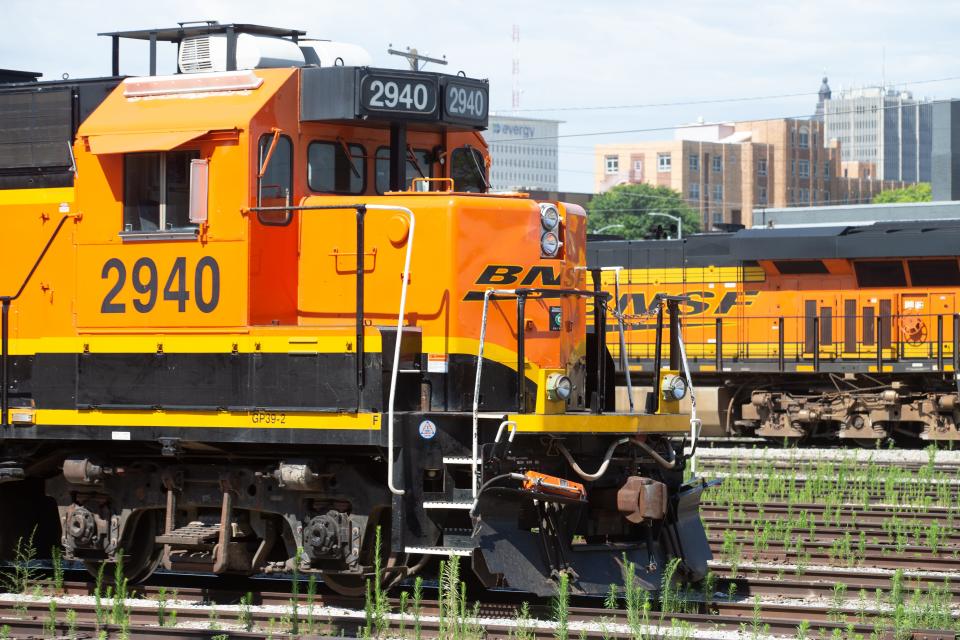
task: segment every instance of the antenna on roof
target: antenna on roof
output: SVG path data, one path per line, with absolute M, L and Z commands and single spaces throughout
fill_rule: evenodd
M 396 55 L 407 59 L 412 71 L 420 71 L 426 64 L 431 63 L 442 65 L 448 65 L 445 54 L 442 58 L 430 57 L 426 55 L 421 55 L 416 48 L 407 47 L 405 52 L 393 49 L 391 43 L 388 47 L 388 53 L 392 55 Z

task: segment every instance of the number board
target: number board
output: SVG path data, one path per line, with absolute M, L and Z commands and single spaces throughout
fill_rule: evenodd
M 422 74 L 412 75 L 375 71 L 364 74 L 361 80 L 360 95 L 360 106 L 362 110 L 374 113 L 400 115 L 407 117 L 430 119 L 437 119 L 438 86 L 437 77 Z
M 450 122 L 485 127 L 488 121 L 489 95 L 489 87 L 487 82 L 460 77 L 448 77 L 445 82 L 444 93 L 444 120 Z

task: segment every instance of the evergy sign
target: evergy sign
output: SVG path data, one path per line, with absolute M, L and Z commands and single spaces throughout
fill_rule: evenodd
M 492 128 L 492 133 L 496 135 L 501 135 L 525 138 L 532 138 L 535 134 L 535 130 L 533 126 L 523 125 L 508 125 L 497 123 L 493 123 Z

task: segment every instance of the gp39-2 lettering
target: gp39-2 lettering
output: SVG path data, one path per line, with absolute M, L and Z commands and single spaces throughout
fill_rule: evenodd
M 277 412 L 256 410 L 251 412 L 251 419 L 254 424 L 285 424 L 286 415 L 282 412 Z
M 156 307 L 160 292 L 160 275 L 155 261 L 148 257 L 142 257 L 135 261 L 129 272 L 131 285 L 136 293 L 143 297 L 132 299 L 133 308 L 140 313 L 148 313 Z M 210 313 L 216 309 L 220 295 L 220 271 L 218 263 L 213 257 L 204 256 L 196 264 L 193 270 L 193 298 L 196 308 L 203 313 Z M 126 284 L 128 271 L 126 264 L 118 258 L 110 258 L 103 265 L 101 276 L 104 280 L 113 280 L 113 284 L 102 301 L 101 314 L 126 313 L 126 303 L 116 301 L 117 296 L 122 292 Z M 186 312 L 191 295 L 187 277 L 188 266 L 186 257 L 177 257 L 166 279 L 162 292 L 164 301 L 176 302 L 178 313 Z M 204 285 L 205 273 L 209 273 L 209 289 Z

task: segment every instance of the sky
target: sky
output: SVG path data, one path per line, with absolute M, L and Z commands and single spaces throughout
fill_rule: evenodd
M 822 75 L 827 74 L 832 89 L 879 84 L 882 80 L 934 99 L 960 97 L 960 51 L 955 42 L 960 23 L 960 2 L 935 0 L 822 0 L 757 2 L 613 0 L 489 1 L 408 1 L 178 0 L 143 2 L 137 0 L 0 0 L 4 18 L 0 31 L 0 67 L 43 72 L 45 79 L 109 75 L 111 43 L 97 32 L 173 26 L 182 21 L 206 19 L 304 29 L 309 36 L 358 44 L 369 50 L 377 66 L 400 67 L 407 63 L 386 53 L 387 47 L 416 47 L 422 52 L 449 60 L 448 67 L 427 66 L 427 70 L 454 72 L 490 79 L 492 110 L 510 114 L 512 94 L 513 25 L 519 25 L 520 115 L 560 119 L 560 190 L 591 191 L 594 144 L 672 138 L 672 126 L 700 119 L 716 121 L 805 116 L 813 112 Z M 147 73 L 146 44 L 124 43 L 121 72 L 130 75 Z M 160 51 L 160 73 L 174 71 L 175 63 L 172 46 Z M 695 105 L 645 106 L 707 100 L 729 100 Z M 794 97 L 741 100 L 790 94 Z

